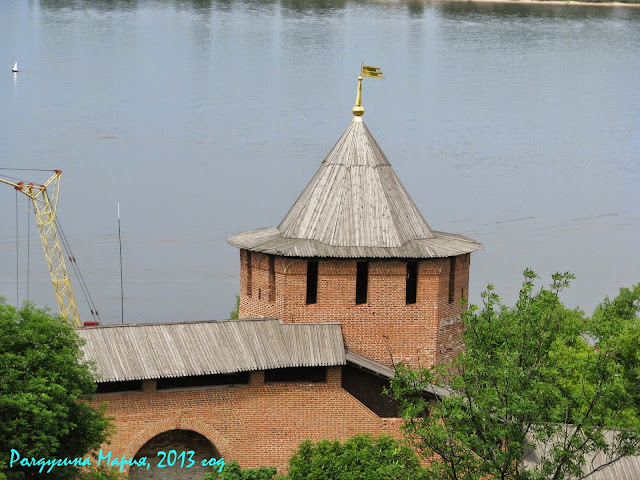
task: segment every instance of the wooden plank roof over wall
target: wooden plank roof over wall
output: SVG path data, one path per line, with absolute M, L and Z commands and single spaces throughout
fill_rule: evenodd
M 150 324 L 115 325 L 81 328 L 76 331 L 87 342 L 83 348 L 85 359 L 95 361 L 100 382 L 120 381 L 230 373 L 278 368 L 345 365 L 346 360 L 340 324 L 285 324 L 276 319 L 235 320 Z
M 429 258 L 454 256 L 482 249 L 481 244 L 464 236 L 435 231 L 431 229 L 396 175 L 391 165 L 361 118 L 355 117 L 298 199 L 277 228 L 269 228 L 240 233 L 229 238 L 229 243 L 237 247 L 275 255 L 309 257 L 374 258 Z
M 586 456 L 586 464 L 582 470 L 585 475 L 593 470 L 597 470 L 586 478 L 589 480 L 636 480 L 640 479 L 640 456 L 630 456 L 622 458 L 609 465 L 608 464 L 612 459 L 601 453 L 595 455 L 591 454 Z M 550 453 L 551 448 L 551 444 L 545 445 L 538 442 L 534 442 L 536 448 L 529 452 L 523 462 L 530 468 L 541 465 L 541 457 Z M 611 445 L 615 444 L 615 437 L 618 432 L 612 430 L 604 431 L 605 440 Z M 575 428 L 573 425 L 566 428 Z
M 366 357 L 347 350 L 346 353 L 346 359 L 348 363 L 381 377 L 388 379 L 394 377 L 395 373 L 394 369 Z M 451 396 L 452 391 L 435 385 L 431 385 L 425 389 L 426 392 L 432 394 L 437 399 Z

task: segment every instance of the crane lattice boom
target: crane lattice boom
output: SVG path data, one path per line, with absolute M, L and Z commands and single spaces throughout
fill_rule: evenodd
M 56 224 L 56 212 L 61 174 L 61 170 L 54 170 L 54 175 L 42 185 L 26 184 L 24 182 L 14 183 L 0 178 L 0 182 L 11 185 L 17 190 L 25 194 L 31 199 L 37 224 L 57 302 L 61 315 L 77 327 L 81 326 L 80 320 L 64 257 Z

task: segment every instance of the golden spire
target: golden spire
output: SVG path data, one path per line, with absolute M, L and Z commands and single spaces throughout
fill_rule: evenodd
M 358 85 L 357 92 L 356 103 L 352 110 L 354 115 L 358 117 L 363 115 L 364 113 L 364 106 L 363 108 L 361 104 L 362 86 L 362 81 L 363 77 L 359 75 L 358 80 Z
M 378 78 L 383 78 L 381 70 L 377 67 L 367 66 L 361 65 L 361 74 L 358 78 L 358 85 L 357 92 L 356 103 L 352 110 L 353 114 L 357 117 L 361 117 L 364 113 L 364 108 L 361 101 L 362 93 L 362 83 L 363 77 Z

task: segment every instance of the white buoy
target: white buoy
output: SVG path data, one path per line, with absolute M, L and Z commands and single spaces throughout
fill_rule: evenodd
M 17 61 L 16 61 L 12 70 L 13 73 L 17 73 L 18 71 Z

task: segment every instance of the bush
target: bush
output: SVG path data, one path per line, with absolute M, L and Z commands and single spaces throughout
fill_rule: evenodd
M 83 472 L 78 476 L 76 480 L 127 480 L 127 474 L 123 473 L 117 468 L 107 467 L 101 466 L 96 469 Z
M 373 439 L 367 435 L 356 435 L 342 444 L 338 441 L 331 441 L 325 440 L 315 444 L 309 441 L 303 442 L 290 460 L 287 480 L 422 480 L 427 478 L 415 452 L 405 445 L 389 437 L 383 436 Z
M 277 472 L 276 467 L 261 467 L 257 469 L 242 469 L 237 461 L 232 461 L 225 465 L 221 472 L 215 471 L 209 474 L 205 474 L 204 480 L 272 480 Z
M 421 465 L 415 452 L 407 446 L 389 437 L 383 436 L 373 439 L 367 435 L 357 435 L 344 442 L 323 440 L 315 444 L 308 440 L 302 443 L 289 461 L 288 475 L 284 476 L 277 475 L 276 467 L 263 467 L 256 469 L 242 469 L 236 460 L 227 464 L 221 473 L 216 472 L 204 475 L 205 480 L 427 480 L 426 471 Z

